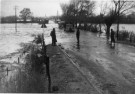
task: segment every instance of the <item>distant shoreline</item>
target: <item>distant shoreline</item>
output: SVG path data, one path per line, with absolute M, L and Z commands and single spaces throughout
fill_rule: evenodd
M 0 24 L 15 24 L 15 22 L 0 22 Z M 34 23 L 41 24 L 38 22 L 16 22 L 19 23 L 23 23 L 21 24 L 30 23 Z M 135 22 L 133 23 L 118 23 L 121 24 L 135 24 Z M 100 24 L 98 23 L 94 22 L 96 23 L 92 22 L 90 23 L 95 24 Z M 118 24 L 116 22 L 112 24 Z M 100 23 L 103 24 L 105 23 Z
M 42 23 L 40 22 L 35 22 L 37 21 L 33 22 L 29 21 L 25 22 L 19 21 L 17 22 L 0 22 L 1 23 L 15 23 L 13 24 L 18 23 Z

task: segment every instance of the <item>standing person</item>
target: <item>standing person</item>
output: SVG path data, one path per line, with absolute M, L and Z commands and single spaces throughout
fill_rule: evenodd
M 55 29 L 54 27 L 50 34 L 52 38 L 52 46 L 55 46 L 57 41 L 56 36 Z
M 113 29 L 111 29 L 111 47 L 113 42 L 115 47 L 115 33 Z
M 76 34 L 77 42 L 78 46 L 79 44 L 79 42 L 80 32 L 79 28 L 77 28 Z

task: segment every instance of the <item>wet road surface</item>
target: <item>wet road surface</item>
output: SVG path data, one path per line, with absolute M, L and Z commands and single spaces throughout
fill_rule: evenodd
M 75 33 L 69 33 L 66 35 L 65 35 L 69 40 L 62 43 L 62 44 L 66 51 L 76 63 L 76 65 L 80 67 L 80 68 L 88 78 L 89 79 L 92 81 L 90 82 L 94 84 L 98 87 L 103 90 L 104 93 L 108 94 L 134 94 L 135 92 L 135 52 L 135 48 L 132 46 L 121 44 L 116 44 L 115 48 L 111 48 L 109 44 L 107 44 L 105 38 L 101 38 L 96 36 L 98 35 L 85 31 L 81 31 L 80 38 L 80 45 L 79 47 L 77 46 Z

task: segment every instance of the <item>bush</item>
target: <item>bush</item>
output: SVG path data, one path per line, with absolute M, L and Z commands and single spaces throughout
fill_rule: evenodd
M 25 68 L 29 70 L 41 71 L 43 68 L 42 69 L 43 65 L 43 64 L 45 61 L 43 59 L 43 50 L 41 46 L 42 45 L 37 45 L 42 42 L 42 39 L 41 35 L 37 35 L 36 37 L 35 35 L 35 38 L 33 42 L 35 43 L 23 43 L 21 44 L 22 48 L 20 51 L 21 51 L 22 55 L 26 56 L 25 57 L 25 64 L 26 62 L 25 67 Z
M 119 31 L 118 36 L 119 36 L 118 40 L 122 41 L 126 41 L 131 43 L 135 43 L 135 34 L 132 30 L 132 32 L 128 32 L 127 30 L 121 30 L 123 31 Z
M 42 43 L 42 36 L 43 35 L 40 34 L 36 35 L 34 41 L 32 42 L 36 42 L 34 43 L 38 44 Z
M 98 30 L 99 28 L 97 24 L 93 24 L 89 25 L 85 24 L 83 25 L 79 25 L 79 27 L 80 29 L 89 31 L 94 33 L 98 33 L 100 31 Z
M 90 31 L 94 33 L 98 33 L 99 32 L 98 27 L 99 29 L 98 25 L 91 25 L 90 30 Z

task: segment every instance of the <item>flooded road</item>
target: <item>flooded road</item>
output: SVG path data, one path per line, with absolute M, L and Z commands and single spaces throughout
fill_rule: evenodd
M 117 94 L 134 94 L 135 92 L 134 87 L 135 89 L 135 47 L 127 45 L 121 44 L 117 44 L 116 43 L 115 48 L 111 48 L 109 44 L 107 44 L 105 38 L 101 38 L 96 36 L 98 35 L 85 31 L 81 31 L 80 41 L 80 45 L 78 48 L 76 41 L 76 37 L 74 33 L 74 35 L 70 35 L 72 36 L 71 41 L 67 43 L 63 43 L 63 45 L 67 52 L 72 58 L 76 64 L 76 65 L 80 67 L 80 68 L 88 78 L 88 79 L 94 76 L 92 83 L 103 89 L 104 93 L 105 94 L 115 94 L 112 92 L 115 92 Z M 89 74 L 91 75 L 93 76 L 89 76 Z M 94 81 L 97 83 L 93 83 Z M 106 91 L 109 93 L 105 93 Z
M 107 93 L 103 93 L 106 94 L 135 94 L 135 89 L 134 91 L 135 85 L 135 48 L 132 46 L 121 44 L 116 44 L 116 45 L 115 49 L 110 48 L 110 45 L 106 43 L 106 41 L 104 37 L 97 37 L 97 35 L 89 32 L 87 31 L 81 31 L 80 34 L 80 46 L 77 46 L 75 32 L 73 33 L 67 33 L 62 30 L 58 30 L 58 25 L 51 22 L 46 26 L 49 28 L 42 29 L 40 24 L 18 24 L 18 32 L 15 32 L 13 24 L 2 24 L 2 28 L 0 34 L 0 65 L 1 69 L 0 82 L 1 83 L 0 88 L 0 92 L 30 92 L 29 90 L 23 91 L 25 88 L 20 89 L 22 88 L 17 89 L 17 87 L 12 87 L 11 83 L 12 83 L 13 78 L 15 80 L 17 79 L 15 75 L 17 74 L 20 67 L 21 66 L 23 66 L 24 62 L 18 63 L 19 52 L 18 51 L 21 47 L 22 42 L 23 43 L 28 43 L 34 39 L 33 35 L 44 33 L 45 37 L 45 41 L 47 45 L 51 43 L 50 31 L 51 33 L 52 28 L 56 28 L 56 33 L 58 44 L 62 45 L 66 51 L 76 63 L 84 73 L 88 79 L 92 80 L 92 84 L 100 88 Z M 13 86 L 17 86 L 14 84 L 19 83 L 21 87 L 21 83 L 23 82 L 15 82 L 14 80 Z M 36 82 L 38 78 L 34 79 L 32 83 Z M 7 67 L 10 71 L 7 76 Z M 26 85 L 25 84 L 29 81 L 24 81 L 24 86 Z M 43 84 L 41 84 L 41 88 L 43 86 L 44 88 Z M 19 77 L 21 78 L 25 77 L 25 74 L 23 77 Z M 39 90 L 43 92 L 45 91 L 43 90 Z M 34 89 L 32 88 L 32 89 L 34 93 Z M 36 76 L 39 75 L 38 73 Z M 16 80 L 19 81 L 21 80 Z

